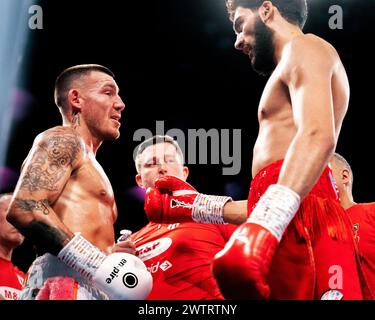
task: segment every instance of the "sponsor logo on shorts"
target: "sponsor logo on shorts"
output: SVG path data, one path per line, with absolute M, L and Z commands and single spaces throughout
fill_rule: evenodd
M 136 252 L 136 256 L 138 256 L 142 261 L 146 261 L 159 255 L 164 252 L 170 247 L 172 243 L 172 239 L 168 237 L 164 238 L 163 238 L 150 242 L 149 242 L 137 248 Z
M 321 300 L 342 300 L 343 298 L 343 294 L 338 290 L 328 290 L 321 296 Z

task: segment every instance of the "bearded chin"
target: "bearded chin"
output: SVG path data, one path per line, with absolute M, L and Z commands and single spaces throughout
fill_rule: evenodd
M 252 66 L 254 70 L 259 74 L 263 76 L 268 76 L 272 73 L 276 66 L 274 59 L 274 46 L 273 42 L 274 34 L 272 30 L 263 23 L 263 22 L 258 15 L 255 25 L 254 34 L 255 39 L 255 43 L 253 47 L 253 53 Z

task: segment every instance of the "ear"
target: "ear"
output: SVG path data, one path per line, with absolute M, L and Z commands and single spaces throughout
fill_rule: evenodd
M 189 170 L 188 167 L 184 166 L 183 169 L 183 176 L 185 181 L 186 181 L 189 174 Z
M 73 113 L 76 113 L 81 111 L 82 107 L 82 101 L 78 90 L 76 89 L 70 89 L 68 93 L 68 102 L 69 104 L 72 108 Z
M 272 3 L 271 1 L 264 1 L 258 10 L 259 15 L 263 22 L 265 23 L 269 20 L 273 18 L 275 10 L 275 8 Z
M 344 168 L 341 173 L 341 177 L 343 184 L 348 185 L 350 181 L 350 174 L 349 170 Z
M 144 189 L 145 189 L 145 188 L 142 182 L 142 178 L 140 174 L 137 174 L 135 177 L 136 182 L 138 186 Z

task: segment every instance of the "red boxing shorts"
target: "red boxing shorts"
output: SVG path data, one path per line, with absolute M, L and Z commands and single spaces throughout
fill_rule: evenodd
M 272 262 L 268 278 L 268 282 L 271 289 L 271 299 L 340 299 L 351 300 L 364 298 L 362 291 L 361 284 L 364 286 L 356 248 L 352 232 L 351 224 L 344 209 L 340 206 L 338 192 L 334 183 L 331 170 L 327 167 L 316 184 L 310 192 L 303 200 L 297 213 L 285 232 Z M 271 184 L 277 183 L 283 160 L 280 160 L 269 165 L 258 173 L 252 181 L 248 199 L 248 215 L 252 211 L 259 199 Z

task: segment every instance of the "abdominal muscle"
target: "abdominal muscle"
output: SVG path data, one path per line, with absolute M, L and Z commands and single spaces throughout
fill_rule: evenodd
M 85 196 L 81 193 L 77 192 L 73 195 L 65 192 L 67 191 L 66 189 L 63 195 L 61 195 L 59 199 L 53 207 L 54 210 L 63 223 L 74 233 L 81 233 L 82 236 L 90 242 L 105 252 L 109 253 L 110 248 L 114 245 L 114 221 L 115 215 L 113 211 L 113 206 L 92 196 Z
M 296 131 L 292 121 L 288 120 L 276 121 L 274 119 L 270 122 L 265 120 L 261 123 L 259 133 L 253 150 L 252 173 L 253 178 L 261 170 L 270 164 L 278 160 L 284 159 L 288 149 L 295 135 Z

